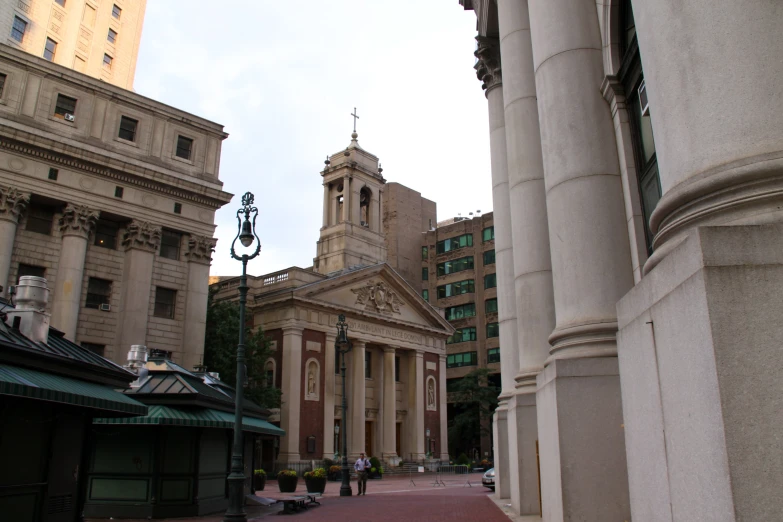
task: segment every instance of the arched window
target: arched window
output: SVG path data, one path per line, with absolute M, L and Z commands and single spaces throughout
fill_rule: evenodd
M 264 368 L 264 386 L 273 388 L 275 385 L 276 369 L 276 365 L 275 360 L 271 358 L 266 361 Z
M 620 45 L 622 61 L 618 76 L 624 87 L 634 150 L 634 157 L 638 180 L 639 192 L 645 227 L 645 232 L 648 254 L 652 253 L 652 235 L 649 227 L 650 217 L 661 197 L 661 189 L 654 138 L 651 121 L 651 110 L 649 106 L 639 50 L 631 0 L 624 0 L 620 7 L 621 40 Z
M 360 213 L 361 225 L 365 227 L 369 227 L 370 217 L 370 212 L 369 208 L 372 197 L 372 193 L 368 187 L 363 187 L 360 192 Z

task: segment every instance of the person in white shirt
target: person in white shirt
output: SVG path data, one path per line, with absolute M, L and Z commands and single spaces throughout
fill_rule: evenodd
M 355 462 L 354 467 L 358 477 L 357 479 L 358 485 L 358 495 L 366 495 L 366 487 L 368 476 L 368 472 L 371 467 L 370 461 L 366 458 L 364 453 L 362 451 L 358 460 Z

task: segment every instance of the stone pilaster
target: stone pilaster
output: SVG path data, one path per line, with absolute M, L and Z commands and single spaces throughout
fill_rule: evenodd
M 282 388 L 281 427 L 287 434 L 281 438 L 279 459 L 283 462 L 295 462 L 300 460 L 300 424 L 302 377 L 302 341 L 303 327 L 283 327 Z
M 333 332 L 326 333 L 324 352 L 324 397 L 323 401 L 324 413 L 324 447 L 323 445 L 324 458 L 333 459 L 335 451 L 334 440 L 335 399 L 336 377 L 335 358 L 336 350 L 335 346 L 336 336 Z
M 444 353 L 439 356 L 438 370 L 439 376 L 439 402 L 438 406 L 439 410 L 440 444 L 441 451 L 440 458 L 442 462 L 449 463 L 448 427 L 447 410 L 447 366 L 446 368 L 447 357 Z
M 383 420 L 382 424 L 383 444 L 382 453 L 383 459 L 388 461 L 397 457 L 396 450 L 396 394 L 395 377 L 394 373 L 395 369 L 395 355 L 396 351 L 394 347 L 387 346 L 383 348 Z
M 332 224 L 329 222 L 330 194 L 330 188 L 328 183 L 323 183 L 324 188 L 323 205 L 322 211 L 323 213 L 323 219 L 322 228 L 327 228 Z
M 420 350 L 412 351 L 409 360 L 409 371 L 408 384 L 409 398 L 408 396 L 409 408 L 408 438 L 409 442 L 408 447 L 412 449 L 410 457 L 406 455 L 405 459 L 421 460 L 425 458 L 425 440 L 424 411 L 425 405 L 424 396 L 425 392 L 424 387 L 424 352 Z
M 350 353 L 351 361 L 350 374 L 351 388 L 348 403 L 348 412 L 344 417 L 350 420 L 350 424 L 345 427 L 350 429 L 349 448 L 349 459 L 353 460 L 358 459 L 360 453 L 366 451 L 365 445 L 366 399 L 365 366 L 365 350 L 366 346 L 364 341 L 352 340 L 352 349 Z
M 123 365 L 126 361 L 126 355 L 131 345 L 138 344 L 146 345 L 147 330 L 152 287 L 152 278 L 154 257 L 160 246 L 162 231 L 161 227 L 148 222 L 134 220 L 128 224 L 123 234 L 121 245 L 125 252 L 119 314 L 120 332 L 118 346 L 115 355 L 115 362 Z
M 74 341 L 75 337 L 81 303 L 81 298 L 84 274 L 84 265 L 89 238 L 94 230 L 99 216 L 99 212 L 82 205 L 68 204 L 63 211 L 58 224 L 62 237 L 62 243 L 52 307 L 52 317 L 51 324 L 65 333 L 67 339 Z
M 343 179 L 343 212 L 341 217 L 343 222 L 351 222 L 351 177 L 347 174 Z
M 13 187 L 4 187 L 0 186 L 0 286 L 3 288 L 0 291 L 0 296 L 7 295 L 8 278 L 17 227 L 21 214 L 25 211 L 30 199 L 30 195 L 22 192 Z
M 183 354 L 183 364 L 186 369 L 191 369 L 202 362 L 204 350 L 204 339 L 206 328 L 207 303 L 209 290 L 209 271 L 212 253 L 214 251 L 217 239 L 205 236 L 192 235 L 188 238 L 185 258 L 188 262 L 188 281 L 186 293 L 184 331 L 182 348 Z

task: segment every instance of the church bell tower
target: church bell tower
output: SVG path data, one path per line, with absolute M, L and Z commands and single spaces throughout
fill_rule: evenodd
M 352 267 L 372 265 L 386 261 L 387 257 L 382 224 L 382 193 L 385 182 L 377 157 L 361 148 L 358 143 L 358 136 L 354 127 L 351 143 L 345 150 L 332 155 L 325 162 L 325 167 L 322 172 L 324 192 L 323 209 L 323 221 L 317 246 L 317 255 L 314 259 L 314 270 L 319 273 L 326 274 Z

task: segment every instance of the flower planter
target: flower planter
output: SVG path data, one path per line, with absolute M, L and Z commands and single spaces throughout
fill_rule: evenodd
M 329 473 L 328 478 L 329 481 L 341 481 L 342 479 L 342 471 L 337 471 L 339 472 Z
M 295 492 L 298 482 L 298 477 L 294 476 L 287 476 L 279 475 L 277 478 L 280 492 L 285 493 L 290 493 Z
M 326 486 L 327 479 L 325 477 L 321 478 L 305 478 L 306 485 L 308 493 L 319 493 L 323 494 Z
M 265 487 L 266 478 L 266 474 L 258 474 L 253 476 L 253 485 L 255 491 L 263 491 Z

